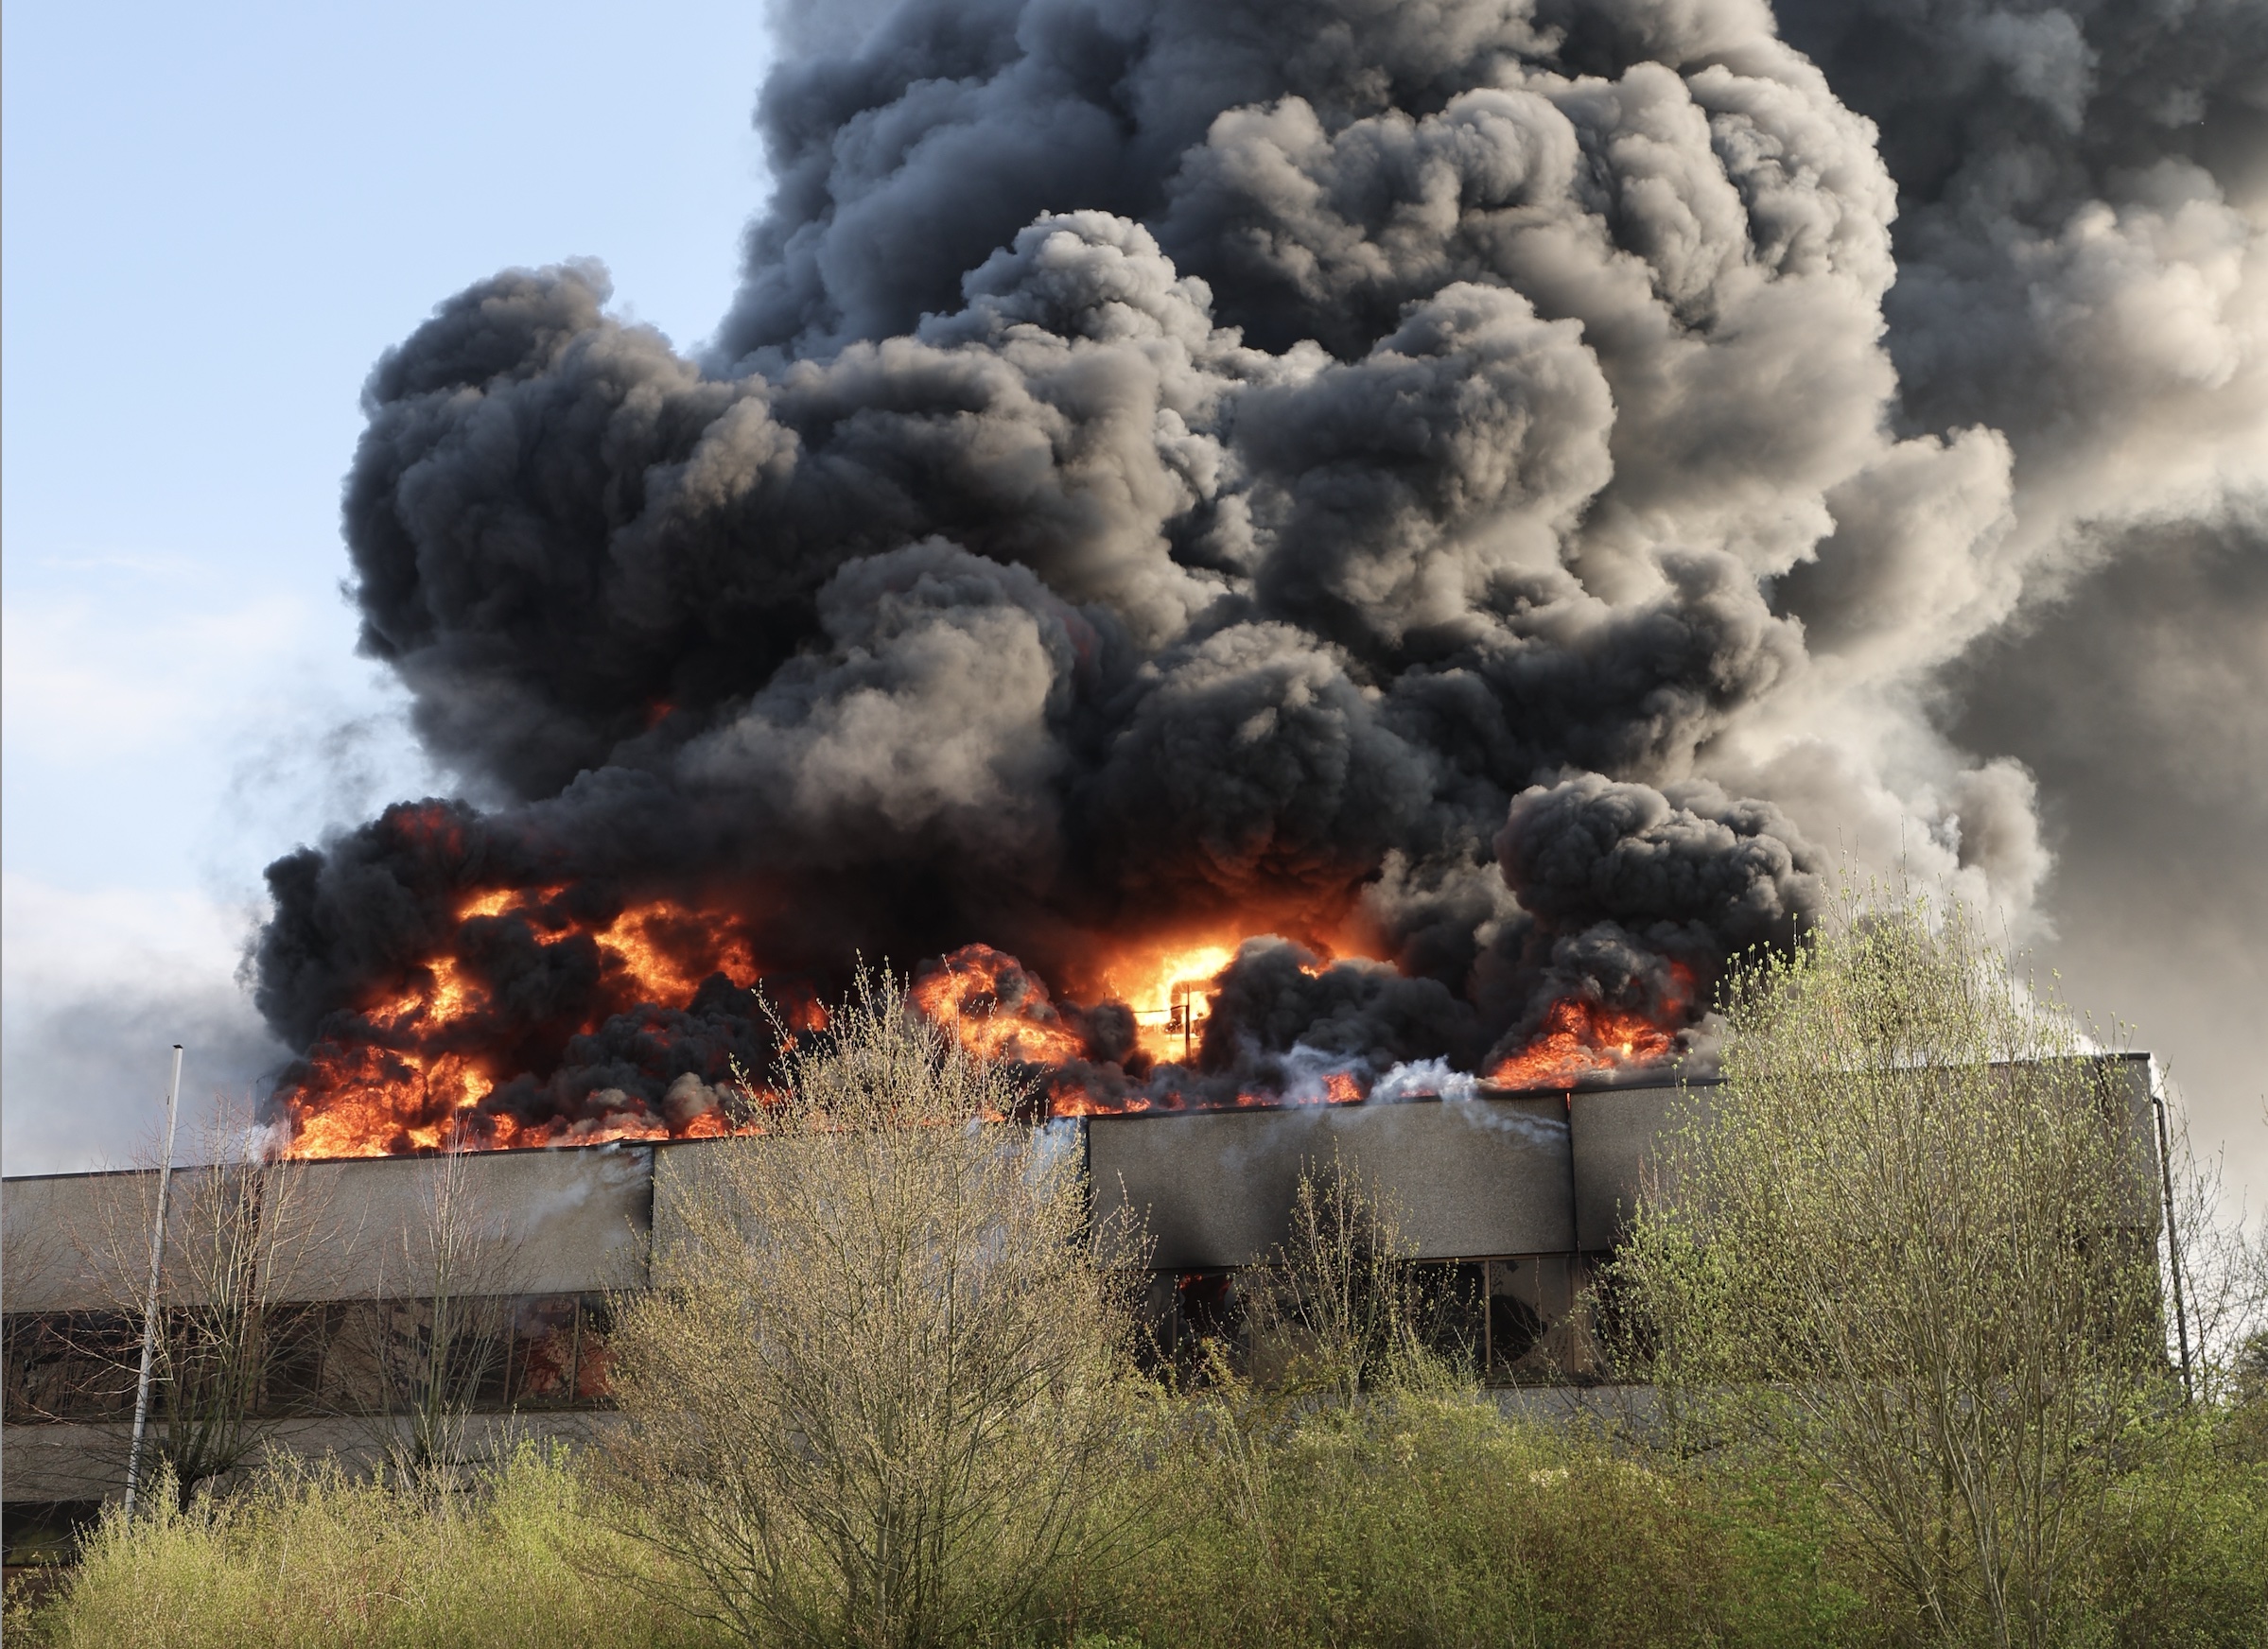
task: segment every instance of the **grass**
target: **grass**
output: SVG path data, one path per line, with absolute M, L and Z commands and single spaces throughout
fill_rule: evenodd
M 565 1456 L 524 1449 L 463 1495 L 424 1494 L 350 1479 L 328 1466 L 270 1474 L 234 1495 L 176 1510 L 168 1494 L 155 1497 L 157 1509 L 131 1524 L 113 1514 L 92 1535 L 67 1589 L 38 1607 L 10 1609 L 9 1638 L 65 1649 L 689 1649 L 722 1642 L 654 1593 L 663 1577 L 597 1519 L 581 1479 Z
M 1186 1404 L 1127 1493 L 1116 1552 L 1051 1575 L 1029 1619 L 997 1623 L 994 1649 L 1496 1649 L 1887 1645 L 1897 1640 L 1889 1603 L 1842 1540 L 1830 1486 L 1767 1461 L 1646 1459 L 1594 1437 L 1505 1418 L 1486 1398 L 1450 1392 L 1304 1409 L 1247 1397 Z M 79 1649 L 377 1649 L 381 1646 L 707 1646 L 725 1640 L 677 1608 L 672 1575 L 621 1536 L 569 1456 L 523 1449 L 464 1495 L 436 1495 L 357 1481 L 323 1466 L 271 1475 L 232 1497 L 100 1526 L 67 1588 L 43 1604 L 9 1608 L 9 1641 Z M 2158 1467 L 2122 1485 L 2122 1519 L 2099 1561 L 2087 1644 L 2245 1647 L 2268 1643 L 2268 1467 L 2242 1427 L 2207 1421 L 2153 1453 Z

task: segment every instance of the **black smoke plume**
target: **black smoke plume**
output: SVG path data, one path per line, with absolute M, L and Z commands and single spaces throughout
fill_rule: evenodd
M 1819 896 L 1817 840 L 1868 852 L 1917 818 L 1920 864 L 2020 904 L 2043 867 L 2025 772 L 1963 757 L 1928 720 L 1925 675 L 2009 609 L 2012 448 L 1995 402 L 1884 341 L 1898 191 L 1868 121 L 1744 0 L 908 1 L 868 26 L 784 30 L 823 43 L 774 72 L 759 107 L 777 194 L 748 234 L 744 286 L 705 356 L 613 318 L 596 264 L 505 272 L 449 300 L 374 371 L 344 509 L 364 645 L 411 689 L 418 733 L 472 800 L 411 804 L 270 868 L 276 911 L 257 953 L 259 1006 L 295 1048 L 378 1039 L 368 1012 L 442 952 L 457 956 L 480 1006 L 461 1033 L 500 1058 L 495 1109 L 578 1120 L 679 1105 L 761 1043 L 754 997 L 720 974 L 688 1003 L 622 1001 L 589 932 L 647 900 L 706 911 L 766 973 L 831 989 L 858 954 L 909 963 L 982 942 L 1073 982 L 1102 945 L 1240 921 L 1256 935 L 1226 978 L 1198 1063 L 1213 1083 L 1268 1082 L 1286 1058 L 1332 1055 L 1373 1076 L 1400 1062 L 1501 1058 L 1567 993 L 1690 1022 L 1729 954 L 1797 934 Z M 1143 1065 L 1098 1030 L 1097 1083 L 1140 1085 Z M 526 910 L 463 917 L 472 895 L 530 889 Z M 1319 946 L 1352 931 L 1380 962 L 1322 964 Z

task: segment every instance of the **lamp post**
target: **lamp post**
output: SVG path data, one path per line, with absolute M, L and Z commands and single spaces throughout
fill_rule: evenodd
M 183 1045 L 173 1044 L 171 1071 L 167 1093 L 165 1146 L 159 1171 L 155 1214 L 151 1230 L 149 1277 L 125 1492 L 125 1511 L 130 1519 L 134 1511 L 140 1484 L 140 1471 L 151 1388 L 157 1329 L 160 1317 L 160 1280 L 164 1251 L 171 1162 L 174 1152 L 179 1092 L 183 1053 Z

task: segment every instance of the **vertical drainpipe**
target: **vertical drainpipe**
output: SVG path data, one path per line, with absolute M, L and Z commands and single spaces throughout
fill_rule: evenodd
M 1580 1210 L 1575 1158 L 1573 1120 L 1575 1090 L 1571 1085 L 1563 1093 L 1567 1142 L 1569 1240 L 1573 1251 L 1561 1262 L 1567 1299 L 1567 1308 L 1559 1344 L 1564 1348 L 1579 1332 L 1581 1344 L 1587 1345 L 1594 1340 L 1588 1324 L 1579 1320 L 1577 1305 L 1588 1277 L 1587 1264 L 1581 1257 Z M 1542 1321 L 1543 1280 L 1540 1261 L 1536 1280 L 1539 1323 Z
M 2169 1260 L 2176 1319 L 2185 1403 L 2194 1403 L 2193 1379 L 2176 1224 L 2174 1193 L 2171 1172 L 2170 1131 L 2162 1086 L 2154 1068 L 2146 1070 L 2157 1134 Z
M 151 1235 L 149 1276 L 125 1491 L 125 1513 L 131 1519 L 135 1509 L 151 1388 L 157 1327 L 161 1306 L 160 1281 L 165 1241 L 171 1163 L 174 1153 L 180 1083 L 183 1054 L 183 1045 L 172 1046 L 171 1068 L 166 1100 L 166 1122 L 164 1153 L 160 1164 L 155 1210 Z

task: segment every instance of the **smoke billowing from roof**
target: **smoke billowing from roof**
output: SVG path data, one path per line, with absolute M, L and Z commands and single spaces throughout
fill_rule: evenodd
M 2260 231 L 2219 179 L 2263 180 L 2260 12 L 2231 0 L 2150 22 L 1958 4 L 1792 7 L 1795 48 L 1749 0 L 1430 0 L 1430 4 L 915 0 L 867 20 L 792 16 L 758 115 L 777 182 L 733 308 L 701 358 L 613 317 L 595 264 L 505 272 L 449 300 L 374 372 L 344 511 L 366 647 L 411 688 L 419 735 L 480 804 L 417 804 L 270 868 L 277 911 L 257 955 L 261 1009 L 295 1047 L 366 1034 L 368 1004 L 441 951 L 465 959 L 506 1108 L 530 1116 L 642 1104 L 758 1046 L 748 992 L 717 977 L 689 1004 L 627 1000 L 587 934 L 646 900 L 704 911 L 765 971 L 834 981 L 855 952 L 909 962 L 980 941 L 1073 988 L 1100 944 L 1237 921 L 1284 943 L 1247 947 L 1223 985 L 1203 1064 L 1232 1076 L 1319 1048 L 1367 1065 L 1502 1057 L 1566 995 L 1684 1018 L 1731 951 L 1789 938 L 1817 901 L 1824 851 L 1893 859 L 2021 911 L 2048 869 L 2026 771 L 1954 748 L 1930 719 L 1933 673 L 2003 623 L 2079 533 L 2125 513 L 2260 509 Z M 469 896 L 537 889 L 521 907 L 466 916 Z

